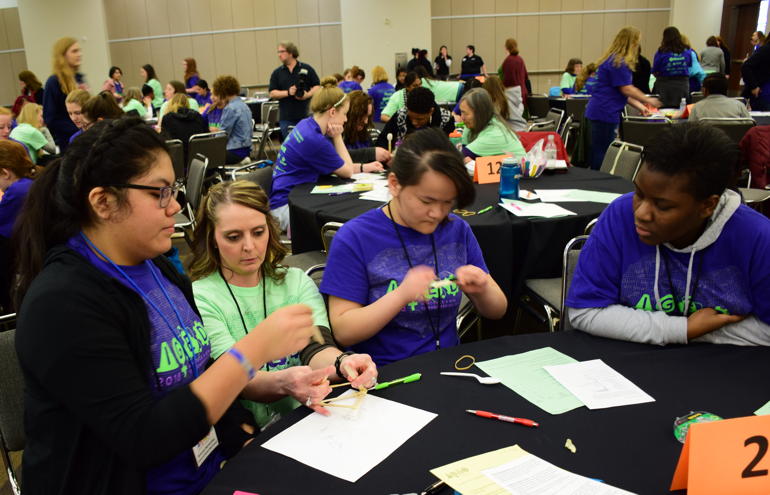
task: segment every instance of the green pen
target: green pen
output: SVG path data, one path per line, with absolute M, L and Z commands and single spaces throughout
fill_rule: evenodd
M 493 205 L 492 207 L 491 205 L 487 207 L 482 209 L 477 212 L 477 215 L 480 215 L 489 211 L 493 209 Z
M 374 390 L 379 390 L 387 388 L 392 385 L 403 383 L 410 383 L 421 379 L 421 373 L 415 373 L 405 377 L 390 381 L 377 384 L 374 388 Z

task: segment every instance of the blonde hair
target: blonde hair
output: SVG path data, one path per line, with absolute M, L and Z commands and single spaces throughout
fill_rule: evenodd
M 22 107 L 20 112 L 16 119 L 19 124 L 28 124 L 38 129 L 41 127 L 39 117 L 39 113 L 42 108 L 40 105 L 30 102 L 26 102 Z
M 269 236 L 265 257 L 262 266 L 262 270 L 265 276 L 280 282 L 285 276 L 286 271 L 280 264 L 286 255 L 288 250 L 280 243 L 280 231 L 270 212 L 269 201 L 267 195 L 261 187 L 255 183 L 247 180 L 239 180 L 232 182 L 222 182 L 211 187 L 202 201 L 198 212 L 192 249 L 192 255 L 189 267 L 190 278 L 194 281 L 203 278 L 221 269 L 222 263 L 216 246 L 215 232 L 217 221 L 217 210 L 220 205 L 236 204 L 259 211 L 265 215 Z
M 372 84 L 376 84 L 380 82 L 388 82 L 388 75 L 386 71 L 383 67 L 378 65 L 372 69 L 372 80 L 373 78 Z
M 130 87 L 125 89 L 123 95 L 123 104 L 124 106 L 132 100 L 135 100 L 142 103 L 142 95 L 140 89 L 137 87 Z
M 64 37 L 56 41 L 53 47 L 52 54 L 52 71 L 59 81 L 62 93 L 67 94 L 78 88 L 75 76 L 75 72 L 66 59 L 66 53 L 72 45 L 77 44 L 77 39 L 69 37 Z
M 596 64 L 598 66 L 612 57 L 614 67 L 620 67 L 624 61 L 631 71 L 635 70 L 639 52 L 638 49 L 640 38 L 640 32 L 638 28 L 631 26 L 626 26 L 617 33 L 612 43 L 605 53 L 600 57 Z
M 332 108 L 337 108 L 344 104 L 347 95 L 337 85 L 336 79 L 332 76 L 324 78 L 321 82 L 321 89 L 315 93 L 310 102 L 310 107 L 313 113 L 318 114 L 324 113 Z
M 177 112 L 181 108 L 189 108 L 189 103 L 187 95 L 183 93 L 176 93 L 171 99 L 166 110 L 166 113 L 172 113 Z
M 89 99 L 90 95 L 87 90 L 80 89 L 76 89 L 68 94 L 66 98 L 65 103 L 76 104 L 82 108 Z
M 589 77 L 597 71 L 597 65 L 592 62 L 583 67 L 582 71 L 576 78 L 575 84 L 574 88 L 576 92 L 580 92 L 584 88 L 585 84 Z

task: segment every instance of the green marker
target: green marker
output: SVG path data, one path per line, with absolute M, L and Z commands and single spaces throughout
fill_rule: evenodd
M 487 207 L 482 209 L 477 212 L 478 215 L 485 213 L 491 210 L 492 210 L 493 206 L 492 207 L 491 205 Z
M 387 388 L 392 385 L 403 383 L 408 383 L 420 380 L 421 378 L 421 373 L 414 373 L 414 374 L 401 378 L 387 382 L 379 383 L 374 387 L 374 390 L 379 390 Z

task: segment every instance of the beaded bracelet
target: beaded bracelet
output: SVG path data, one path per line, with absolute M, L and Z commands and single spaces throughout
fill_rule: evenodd
M 235 358 L 243 368 L 248 376 L 248 380 L 251 381 L 255 377 L 256 371 L 248 360 L 244 356 L 242 353 L 233 347 L 232 347 L 226 352 Z

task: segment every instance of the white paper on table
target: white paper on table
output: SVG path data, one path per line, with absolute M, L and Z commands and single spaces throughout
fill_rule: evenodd
M 471 160 L 465 164 L 466 169 L 470 176 L 474 176 L 475 174 L 475 160 Z
M 387 182 L 387 180 L 382 173 L 369 173 L 364 172 L 360 173 L 352 174 L 351 178 L 356 182 L 369 182 L 374 183 L 382 181 L 383 182 Z
M 351 482 L 355 482 L 391 454 L 400 446 L 437 416 L 436 414 L 375 396 L 367 393 L 358 409 L 329 407 L 330 416 L 313 413 L 262 444 L 267 449 L 287 456 L 316 469 Z M 354 404 L 354 398 L 349 401 L 341 401 L 342 404 Z M 348 390 L 344 395 L 352 394 L 356 391 Z
M 387 186 L 387 181 L 382 183 L 375 183 L 373 190 L 363 193 L 359 197 L 359 199 L 369 200 L 383 202 L 387 202 L 391 200 L 391 195 L 388 187 Z
M 610 204 L 622 194 L 597 191 L 578 189 L 535 189 L 542 202 L 594 202 Z
M 758 116 L 770 116 L 770 111 L 750 111 L 750 115 L 753 117 Z
M 513 495 L 624 495 L 632 493 L 597 481 L 569 472 L 531 454 L 528 454 L 500 466 L 482 471 L 482 473 Z
M 514 215 L 524 217 L 538 217 L 549 218 L 573 215 L 577 214 L 558 205 L 550 203 L 529 203 L 513 200 L 504 200 L 499 204 Z
M 599 359 L 588 361 L 544 367 L 547 372 L 579 399 L 590 409 L 597 409 L 656 401 L 636 385 Z
M 565 169 L 563 170 L 569 169 L 565 160 L 550 159 L 546 161 L 546 170 L 558 170 Z

